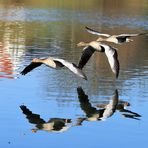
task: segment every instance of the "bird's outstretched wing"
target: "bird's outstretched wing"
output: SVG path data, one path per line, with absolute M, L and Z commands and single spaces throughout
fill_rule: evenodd
M 85 29 L 86 27 L 86 29 L 89 33 L 94 34 L 99 36 L 103 36 L 110 37 L 110 35 L 108 34 L 101 33 L 86 26 Z
M 132 114 L 128 114 L 124 113 L 122 115 L 124 116 L 122 117 L 134 119 L 137 120 L 141 120 Z
M 22 111 L 26 116 L 26 117 L 30 123 L 37 124 L 42 124 L 46 122 L 40 117 L 40 115 L 32 113 L 33 112 L 29 110 L 25 105 L 21 105 L 20 107 Z
M 116 36 L 119 37 L 129 37 L 127 38 L 137 36 L 144 35 L 148 34 L 148 33 L 138 33 L 140 34 L 136 33 L 138 34 L 121 34 Z
M 71 63 L 63 59 L 60 59 L 56 58 L 52 60 L 54 60 L 54 62 L 59 62 L 67 68 L 78 76 L 86 80 L 87 80 L 87 76 L 85 74 L 78 66 L 73 63 Z
M 105 53 L 108 59 L 108 61 L 113 72 L 114 74 L 115 72 L 116 78 L 118 78 L 119 72 L 120 67 L 118 59 L 118 55 L 116 49 L 110 46 L 106 45 L 102 44 L 104 45 L 100 45 L 103 46 L 105 49 Z
M 90 58 L 95 51 L 95 49 L 93 47 L 89 46 L 88 46 L 84 48 L 81 56 L 78 64 L 78 66 L 81 70 L 83 68 Z
M 38 63 L 32 62 L 27 66 L 25 67 L 21 73 L 22 75 L 26 75 L 27 73 L 40 66 L 42 63 Z

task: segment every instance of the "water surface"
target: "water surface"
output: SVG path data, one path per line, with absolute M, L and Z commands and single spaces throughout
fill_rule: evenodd
M 0 88 L 1 107 L 0 116 L 1 122 L 0 147 L 46 147 L 50 146 L 55 147 L 104 147 L 126 147 L 140 147 L 138 146 L 146 147 L 148 137 L 147 130 L 148 118 L 147 120 L 148 92 L 148 56 L 147 47 L 148 36 L 135 37 L 133 42 L 121 45 L 109 44 L 112 46 L 118 48 L 118 53 L 120 64 L 120 71 L 119 78 L 116 80 L 110 69 L 107 59 L 104 54 L 95 53 L 84 68 L 84 71 L 88 77 L 88 81 L 81 79 L 66 69 L 58 70 L 50 69 L 46 66 L 42 66 L 23 76 L 19 74 L 23 69 L 34 57 L 43 57 L 52 56 L 62 58 L 77 64 L 83 48 L 79 48 L 75 45 L 82 40 L 87 42 L 97 39 L 97 36 L 89 34 L 84 30 L 86 25 L 102 32 L 111 34 L 148 32 L 148 4 L 147 0 L 137 1 L 130 0 L 121 2 L 112 0 L 111 2 L 106 1 L 86 0 L 83 2 L 63 0 L 63 2 L 55 1 L 39 1 L 37 2 L 33 0 L 20 2 L 18 1 L 11 0 L 0 2 Z M 51 129 L 54 121 L 55 127 Z M 110 114 L 105 113 L 109 110 Z

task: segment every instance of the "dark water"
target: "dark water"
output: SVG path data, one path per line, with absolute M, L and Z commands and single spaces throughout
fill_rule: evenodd
M 148 133 L 148 112 L 147 108 L 148 104 L 148 55 L 147 48 L 148 36 L 135 37 L 133 42 L 121 45 L 109 44 L 118 49 L 120 65 L 120 70 L 119 79 L 115 80 L 108 63 L 106 57 L 102 54 L 95 53 L 85 67 L 84 71 L 88 77 L 88 81 L 81 79 L 66 69 L 58 70 L 50 69 L 46 66 L 42 66 L 34 70 L 25 76 L 22 76 L 18 73 L 35 57 L 43 57 L 52 56 L 62 58 L 77 64 L 82 50 L 75 45 L 81 41 L 91 41 L 96 39 L 97 37 L 86 32 L 84 27 L 89 26 L 106 33 L 112 34 L 148 32 L 148 4 L 147 0 L 136 0 L 136 2 L 132 0 L 118 1 L 113 0 L 109 2 L 105 0 L 100 1 L 94 0 L 92 1 L 86 0 L 82 2 L 66 0 L 62 2 L 56 1 L 37 1 L 32 0 L 16 1 L 9 0 L 7 1 L 0 1 L 0 100 L 0 118 L 1 124 L 0 147 L 40 147 L 51 147 L 55 148 L 60 147 L 105 147 L 147 147 Z

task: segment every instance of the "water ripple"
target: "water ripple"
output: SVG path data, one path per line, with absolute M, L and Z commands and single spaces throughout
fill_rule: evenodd
M 106 15 L 103 15 L 102 12 L 96 12 L 96 13 L 89 11 L 77 11 L 77 12 L 72 10 L 52 9 L 33 9 L 25 8 L 17 9 L 13 8 L 7 9 L 6 10 L 1 8 L 0 11 L 0 15 L 1 21 L 11 21 L 30 22 L 40 22 L 44 23 L 45 22 L 64 21 L 69 21 L 73 20 L 74 21 L 78 21 L 82 23 L 85 23 L 93 25 L 94 24 L 102 25 L 102 24 L 106 26 L 111 26 L 109 27 L 116 25 L 121 26 L 125 26 L 133 28 L 139 28 L 148 29 L 148 17 L 146 16 L 130 16 L 118 14 L 110 16 Z M 6 15 L 3 15 L 7 12 L 10 12 Z

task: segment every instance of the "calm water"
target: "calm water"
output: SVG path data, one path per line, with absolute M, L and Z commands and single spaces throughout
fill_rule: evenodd
M 52 56 L 62 58 L 77 64 L 82 50 L 82 48 L 75 47 L 78 42 L 95 40 L 97 37 L 86 32 L 84 28 L 86 26 L 92 27 L 103 32 L 111 34 L 148 32 L 148 0 L 127 0 L 120 2 L 117 0 L 108 1 L 86 0 L 81 2 L 64 0 L 63 2 L 47 0 L 37 2 L 33 0 L 27 1 L 10 0 L 6 1 L 2 0 L 0 3 L 0 97 L 0 118 L 1 122 L 0 147 L 4 148 L 11 147 L 17 148 L 18 147 L 51 147 L 55 148 L 60 147 L 84 147 L 88 148 L 95 147 L 138 147 L 147 147 L 148 133 L 148 112 L 147 108 L 148 104 L 148 43 L 148 36 L 135 37 L 133 42 L 121 45 L 109 44 L 112 46 L 118 48 L 119 59 L 121 68 L 118 80 L 115 80 L 106 58 L 103 54 L 95 53 L 85 67 L 84 71 L 88 77 L 88 81 L 81 79 L 66 69 L 58 70 L 50 69 L 44 65 L 23 76 L 18 73 L 35 57 L 43 57 Z M 53 122 L 55 124 L 53 129 Z

